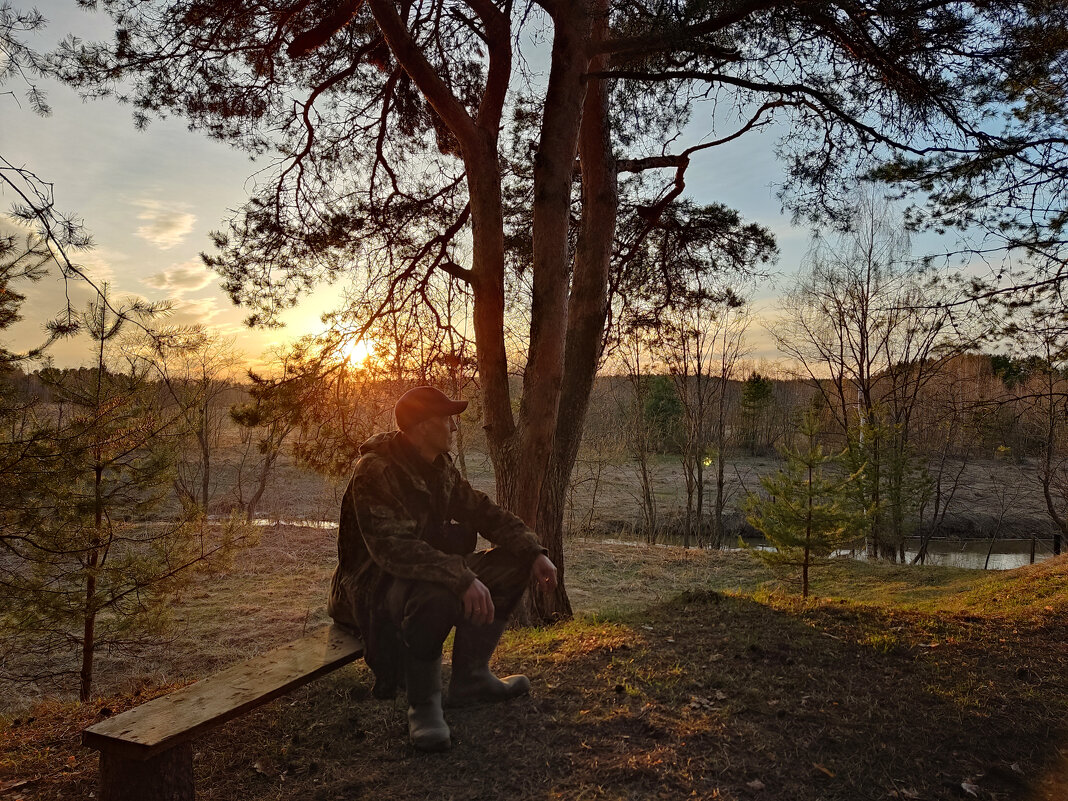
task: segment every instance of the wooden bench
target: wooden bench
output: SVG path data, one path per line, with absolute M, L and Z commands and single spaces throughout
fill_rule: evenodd
M 192 738 L 363 656 L 363 644 L 357 636 L 337 626 L 329 626 L 194 684 L 97 723 L 83 730 L 82 745 L 100 751 L 100 801 L 194 801 Z

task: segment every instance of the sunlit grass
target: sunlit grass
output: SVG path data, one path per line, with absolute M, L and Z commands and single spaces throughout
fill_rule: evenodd
M 1032 619 L 1050 615 L 1063 615 L 1068 609 L 1068 555 L 1012 570 L 992 572 L 933 566 L 892 565 L 844 560 L 816 573 L 813 591 L 817 596 L 846 599 L 853 603 L 865 603 L 932 613 L 937 612 L 1005 619 Z

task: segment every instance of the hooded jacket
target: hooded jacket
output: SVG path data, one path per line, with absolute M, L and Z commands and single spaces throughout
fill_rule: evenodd
M 545 551 L 532 531 L 517 517 L 501 508 L 484 493 L 473 489 L 445 454 L 430 465 L 401 432 L 388 432 L 371 437 L 360 447 L 360 455 L 342 502 L 338 536 L 338 564 L 331 581 L 328 613 L 336 622 L 363 632 L 368 663 L 378 678 L 388 659 L 376 634 L 378 623 L 374 618 L 391 578 L 438 582 L 460 597 L 477 576 L 465 563 L 463 555 L 442 552 L 430 544 L 445 523 L 455 520 L 529 564 Z

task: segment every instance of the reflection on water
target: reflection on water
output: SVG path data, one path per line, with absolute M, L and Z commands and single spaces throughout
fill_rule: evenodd
M 975 569 L 1008 570 L 1029 564 L 1031 560 L 1032 539 L 1020 540 L 996 540 L 991 548 L 990 540 L 932 541 L 928 544 L 926 564 Z M 1034 559 L 1036 563 L 1052 556 L 1052 540 L 1034 540 Z M 911 563 L 921 544 L 919 540 L 906 540 L 906 560 Z
M 928 544 L 925 564 L 970 569 L 1006 570 L 1021 567 L 1031 563 L 1032 540 L 1006 540 L 996 540 L 991 548 L 991 540 L 933 540 Z M 1034 563 L 1040 562 L 1053 556 L 1051 540 L 1034 540 Z M 922 543 L 917 539 L 906 540 L 906 562 L 911 564 L 916 556 Z M 836 552 L 835 556 L 844 556 L 866 561 L 867 557 L 863 549 L 853 551 L 844 549 Z
M 928 545 L 925 564 L 972 569 L 1006 570 L 1030 564 L 1032 540 L 995 540 L 992 550 L 990 540 L 933 540 Z M 1035 550 L 1034 559 L 1036 563 L 1049 558 L 1053 555 L 1051 539 L 1036 539 L 1034 543 Z M 599 539 L 595 541 L 612 544 L 650 547 L 641 539 Z M 919 540 L 906 540 L 906 559 L 909 564 L 915 557 L 921 544 Z M 839 551 L 834 555 L 865 560 L 866 555 L 863 549 L 852 551 L 847 549 Z M 773 550 L 764 539 L 746 539 L 747 546 L 761 550 Z M 682 543 L 667 542 L 658 544 L 668 547 L 679 547 Z M 733 551 L 743 550 L 735 547 L 725 549 Z
M 928 545 L 925 564 L 972 569 L 1006 570 L 1021 567 L 1031 562 L 1032 539 L 1003 539 L 993 542 L 993 549 L 989 540 L 932 540 Z M 269 526 L 278 524 L 326 529 L 337 528 L 337 521 L 323 521 L 256 519 L 251 524 L 258 526 Z M 1034 543 L 1034 559 L 1036 563 L 1052 557 L 1052 541 L 1048 539 L 1036 539 Z M 917 539 L 906 540 L 906 561 L 910 564 L 918 552 L 921 542 Z M 632 545 L 647 545 L 641 539 L 598 539 L 606 544 Z M 866 554 L 862 548 L 854 551 L 846 549 L 837 551 L 835 555 L 865 560 Z M 764 550 L 771 549 L 763 539 L 747 539 L 747 546 Z M 666 542 L 660 544 L 677 548 L 682 543 Z M 741 550 L 737 548 L 729 548 L 725 550 Z

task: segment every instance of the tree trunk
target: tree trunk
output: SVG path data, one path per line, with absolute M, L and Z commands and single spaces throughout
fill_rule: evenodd
M 705 489 L 704 462 L 703 454 L 705 450 L 703 437 L 699 442 L 697 466 L 696 508 L 696 517 L 697 539 L 699 547 L 705 544 L 704 529 L 704 503 Z
M 717 450 L 716 497 L 714 511 L 714 526 L 715 548 L 722 548 L 725 543 L 723 524 L 723 514 L 725 503 L 726 398 L 728 386 L 728 370 L 732 370 L 733 366 L 729 368 L 726 363 L 729 331 L 725 322 L 724 329 L 723 359 L 721 363 L 721 374 L 718 381 L 716 450 Z
M 542 485 L 552 472 L 570 475 L 570 465 L 552 465 L 559 407 L 563 387 L 565 350 L 569 339 L 568 311 L 570 203 L 586 87 L 585 75 L 590 61 L 587 52 L 591 21 L 587 6 L 562 4 L 553 15 L 554 35 L 546 102 L 534 168 L 533 231 L 533 270 L 530 336 L 518 418 L 517 437 L 504 452 L 505 462 L 500 465 L 514 474 L 501 501 L 536 529 L 543 519 L 539 512 L 542 499 Z M 563 504 L 559 503 L 559 522 L 554 508 L 550 529 L 540 533 L 552 552 L 561 533 Z
M 79 697 L 80 701 L 84 702 L 90 700 L 93 675 L 93 667 L 95 646 L 96 588 L 96 580 L 95 571 L 99 554 L 95 548 L 89 552 L 86 568 L 88 573 L 86 581 L 85 603 L 83 609 L 83 633 L 81 645 L 81 663 Z
M 264 460 L 259 475 L 256 489 L 249 501 L 246 508 L 246 522 L 250 523 L 253 521 L 256 509 L 260 500 L 265 492 L 266 487 L 271 471 L 280 451 L 277 449 L 272 449 L 264 455 Z
M 207 399 L 200 410 L 199 429 L 197 433 L 198 444 L 200 448 L 202 465 L 201 484 L 201 494 L 200 507 L 205 516 L 208 511 L 210 484 L 210 438 Z
M 603 80 L 587 79 L 585 84 L 578 143 L 582 183 L 582 224 L 575 252 L 571 289 L 566 311 L 566 335 L 559 407 L 567 412 L 557 415 L 551 457 L 540 499 L 536 528 L 563 578 L 563 520 L 567 491 L 579 449 L 601 350 L 608 303 L 608 281 L 618 202 L 615 159 L 612 152 L 608 124 L 608 99 Z M 544 621 L 571 616 L 572 610 L 562 579 L 554 595 L 531 592 L 531 612 L 535 619 Z M 601 39 L 607 31 L 607 10 L 603 0 L 596 4 L 592 36 Z M 597 57 L 582 70 L 595 71 L 601 68 L 603 59 Z
M 452 96 L 423 56 L 391 3 L 369 0 L 370 7 L 392 51 L 459 142 L 466 171 L 472 231 L 472 265 L 468 276 L 474 296 L 473 313 L 478 367 L 484 401 L 484 426 L 495 472 L 498 502 L 535 528 L 563 577 L 562 531 L 564 504 L 599 355 L 606 311 L 608 263 L 614 234 L 615 176 L 606 126 L 605 99 L 600 81 L 586 78 L 591 69 L 589 42 L 596 14 L 599 36 L 607 30 L 607 6 L 603 0 L 595 5 L 562 3 L 552 9 L 554 33 L 547 93 L 534 169 L 532 291 L 530 337 L 518 417 L 513 416 L 504 330 L 504 236 L 501 173 L 498 149 L 500 114 L 510 75 L 510 40 L 507 16 L 487 7 L 479 13 L 487 25 L 489 56 L 488 84 L 476 119 Z M 573 271 L 568 269 L 570 205 L 581 126 L 583 139 L 584 220 Z M 562 582 L 554 596 L 534 599 L 533 613 L 543 620 L 571 613 Z M 567 420 L 558 420 L 562 396 L 567 398 Z M 585 116 L 584 105 L 602 113 Z M 569 296 L 569 271 L 574 283 Z
M 684 444 L 683 458 L 684 476 L 686 491 L 686 504 L 683 537 L 683 545 L 685 549 L 690 547 L 694 511 L 695 507 L 695 493 L 698 485 L 697 478 L 697 473 L 700 468 L 700 456 L 695 457 L 696 448 L 692 448 L 692 441 Z

